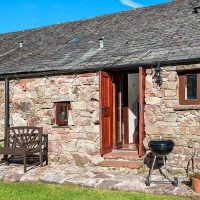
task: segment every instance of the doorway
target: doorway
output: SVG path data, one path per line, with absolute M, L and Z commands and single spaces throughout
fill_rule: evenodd
M 113 75 L 113 83 L 112 81 L 113 89 L 113 135 L 114 141 L 113 150 L 125 150 L 129 151 L 138 150 L 139 144 L 139 109 L 138 111 L 139 103 L 139 73 L 130 73 L 132 74 L 127 74 Z
M 143 68 L 139 68 L 138 71 L 131 72 L 114 73 L 100 72 L 100 120 L 101 140 L 100 149 L 102 155 L 109 152 L 114 151 L 138 151 L 139 156 L 142 156 L 144 152 L 142 141 L 144 137 L 144 110 L 143 112 L 144 104 L 144 89 L 145 71 Z

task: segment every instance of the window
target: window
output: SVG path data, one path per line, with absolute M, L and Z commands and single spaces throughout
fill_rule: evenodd
M 70 109 L 70 103 L 64 102 L 58 102 L 60 103 L 56 103 L 56 124 L 59 125 L 67 125 L 68 123 L 68 112 Z
M 179 103 L 182 105 L 199 105 L 200 103 L 200 72 L 197 72 L 194 71 L 190 72 L 185 72 L 180 74 L 179 79 Z

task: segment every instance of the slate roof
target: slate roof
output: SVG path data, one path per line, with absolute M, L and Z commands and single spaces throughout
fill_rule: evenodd
M 194 8 L 200 6 L 200 0 L 183 0 L 180 2 L 174 2 L 166 3 L 124 11 L 87 19 L 63 23 L 22 31 L 0 34 L 0 75 L 7 74 L 67 70 L 68 71 L 79 71 L 89 69 L 93 70 L 102 68 L 107 69 L 113 67 L 131 65 L 138 66 L 142 63 L 151 63 L 157 61 L 165 61 L 198 58 L 200 57 L 200 13 L 193 14 Z M 99 49 L 99 37 L 104 36 L 104 47 Z M 19 49 L 19 41 L 23 41 L 23 47 Z

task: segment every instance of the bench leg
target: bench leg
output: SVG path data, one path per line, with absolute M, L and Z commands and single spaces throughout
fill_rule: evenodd
M 40 150 L 39 155 L 40 163 L 40 167 L 43 167 L 43 155 L 42 150 Z
M 24 168 L 24 173 L 26 173 L 26 164 L 27 166 L 26 158 L 26 154 L 24 154 L 23 158 L 24 156 L 23 160 Z
M 1 159 L 5 161 L 5 165 L 8 165 L 8 155 L 3 155 L 5 156 Z
M 48 154 L 46 152 L 45 157 L 46 165 L 48 165 Z

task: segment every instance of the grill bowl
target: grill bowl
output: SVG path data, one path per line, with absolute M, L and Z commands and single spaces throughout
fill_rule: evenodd
M 172 151 L 174 147 L 174 143 L 173 140 L 154 140 L 150 141 L 148 145 L 152 153 L 156 154 L 157 155 L 164 155 L 168 154 Z

